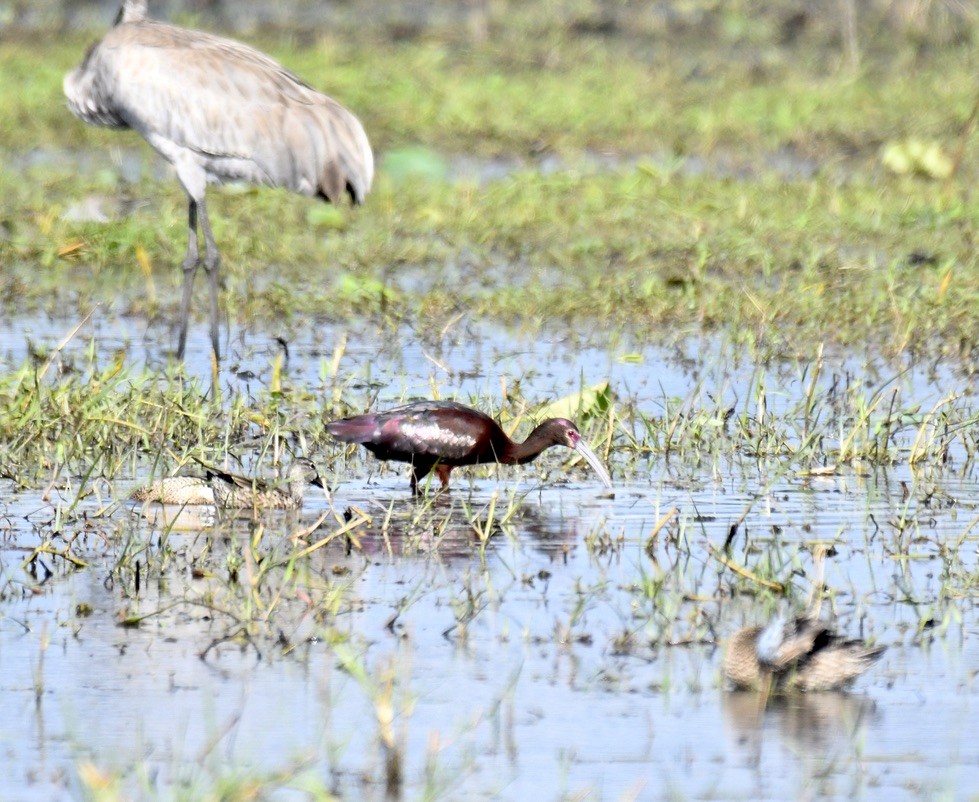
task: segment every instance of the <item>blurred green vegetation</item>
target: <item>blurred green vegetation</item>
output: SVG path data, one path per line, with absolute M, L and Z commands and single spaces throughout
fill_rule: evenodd
M 946 179 L 977 95 L 972 22 L 944 4 L 901 16 L 901 4 L 872 4 L 853 29 L 787 3 L 757 11 L 749 4 L 677 3 L 660 12 L 625 3 L 537 4 L 485 3 L 476 15 L 414 27 L 389 15 L 374 25 L 361 16 L 325 31 L 263 31 L 247 39 L 350 107 L 364 122 L 380 161 L 376 185 L 364 208 L 323 211 L 314 201 L 267 189 L 214 188 L 208 201 L 224 258 L 226 308 L 234 320 L 259 322 L 300 313 L 339 319 L 367 314 L 441 321 L 460 312 L 517 322 L 561 321 L 587 332 L 596 320 L 642 339 L 700 328 L 727 328 L 739 337 L 793 343 L 870 341 L 890 351 L 926 347 L 970 359 L 979 322 L 974 235 L 977 165 L 971 136 L 957 171 Z M 87 127 L 68 114 L 61 93 L 62 74 L 79 62 L 92 35 L 9 37 L 0 53 L 0 145 L 7 155 L 1 168 L 0 302 L 6 307 L 71 315 L 111 299 L 119 310 L 148 315 L 175 311 L 185 239 L 185 198 L 139 136 Z M 926 153 L 941 175 L 918 166 L 913 154 Z M 100 223 L 77 209 L 107 209 Z

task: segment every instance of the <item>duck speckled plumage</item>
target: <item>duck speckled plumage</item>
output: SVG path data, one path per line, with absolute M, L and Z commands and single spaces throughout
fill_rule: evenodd
M 774 693 L 811 692 L 843 689 L 868 670 L 884 651 L 886 647 L 865 645 L 862 641 L 844 639 L 831 631 L 828 626 L 811 617 L 804 616 L 793 619 L 777 618 L 765 627 L 755 626 L 739 630 L 729 640 L 723 664 L 723 673 L 736 689 L 769 690 Z
M 207 471 L 216 502 L 220 506 L 232 508 L 276 509 L 287 510 L 300 508 L 303 504 L 304 492 L 307 485 L 324 486 L 313 463 L 307 459 L 298 459 L 287 469 L 283 482 L 273 483 L 241 476 L 214 469 Z
M 215 497 L 210 482 L 205 478 L 189 476 L 175 476 L 165 478 L 134 490 L 130 497 L 133 501 L 148 502 L 156 502 L 173 505 L 192 505 L 215 504 Z

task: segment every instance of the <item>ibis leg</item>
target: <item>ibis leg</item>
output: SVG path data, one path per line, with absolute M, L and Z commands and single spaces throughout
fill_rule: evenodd
M 428 462 L 420 462 L 415 461 L 412 466 L 411 485 L 412 494 L 416 495 L 420 495 L 422 491 L 421 483 L 431 471 L 434 465 Z
M 437 475 L 441 482 L 441 490 L 445 491 L 449 489 L 449 477 L 453 466 L 442 464 L 438 464 L 435 469 Z
M 180 327 L 177 354 L 178 360 L 182 360 L 184 356 L 189 319 L 190 306 L 194 280 L 199 263 L 197 224 L 197 215 L 198 207 L 196 201 L 191 197 L 189 204 L 189 226 L 187 251 L 182 266 L 184 279 L 180 315 Z

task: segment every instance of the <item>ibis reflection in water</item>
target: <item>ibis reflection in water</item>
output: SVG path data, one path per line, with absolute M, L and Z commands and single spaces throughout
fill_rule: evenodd
M 413 493 L 418 493 L 421 481 L 434 470 L 444 489 L 448 488 L 451 470 L 455 467 L 490 463 L 521 464 L 530 462 L 551 446 L 561 445 L 575 450 L 589 463 L 607 487 L 612 487 L 608 471 L 582 437 L 574 423 L 560 417 L 541 422 L 522 443 L 516 443 L 507 436 L 496 421 L 482 412 L 452 401 L 418 401 L 381 412 L 371 413 L 335 421 L 327 425 L 328 432 L 338 441 L 361 444 L 379 459 L 406 462 L 412 465 L 411 486 Z
M 218 326 L 219 254 L 205 206 L 206 184 L 242 181 L 283 188 L 338 204 L 346 192 L 355 204 L 362 202 L 371 186 L 374 168 L 372 151 L 360 121 L 339 103 L 318 92 L 268 56 L 240 42 L 146 18 L 147 0 L 125 0 L 113 28 L 88 51 L 81 65 L 67 74 L 62 87 L 72 113 L 88 124 L 118 129 L 134 128 L 173 167 L 189 199 L 189 228 L 182 294 L 178 357 L 183 359 L 194 278 L 200 263 L 198 245 L 198 218 L 204 241 L 203 265 L 210 284 L 210 331 L 215 357 L 219 357 Z

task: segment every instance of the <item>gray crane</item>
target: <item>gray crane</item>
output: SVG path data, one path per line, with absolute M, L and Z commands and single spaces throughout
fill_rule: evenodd
M 71 113 L 88 124 L 118 129 L 133 128 L 172 166 L 189 198 L 189 232 L 187 252 L 182 264 L 184 275 L 177 359 L 184 356 L 194 278 L 201 262 L 198 246 L 198 217 L 204 238 L 203 265 L 210 281 L 210 331 L 215 358 L 220 358 L 218 335 L 218 271 L 220 259 L 205 205 L 206 184 L 240 181 L 285 188 L 337 204 L 346 192 L 354 203 L 362 202 L 370 187 L 374 169 L 372 152 L 362 125 L 352 113 L 332 99 L 316 91 L 270 57 L 237 41 L 147 18 L 147 0 L 124 0 L 113 28 L 90 48 L 80 66 L 65 75 L 63 88 Z

